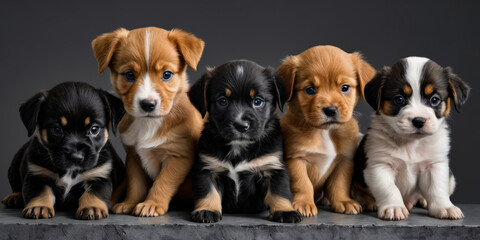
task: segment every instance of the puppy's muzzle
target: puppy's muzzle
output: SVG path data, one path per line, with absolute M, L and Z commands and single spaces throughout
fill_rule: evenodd
M 336 116 L 338 112 L 338 108 L 335 106 L 327 106 L 329 107 L 324 107 L 322 110 L 324 114 L 328 117 L 332 118 L 336 117 Z
M 157 103 L 157 101 L 153 100 L 143 100 L 139 102 L 141 109 L 148 113 L 154 111 L 156 107 Z
M 412 119 L 412 124 L 415 128 L 419 129 L 423 128 L 426 122 L 426 119 L 421 117 L 416 117 Z
M 239 132 L 243 133 L 247 131 L 250 127 L 250 123 L 247 121 L 235 121 L 233 124 L 234 128 Z

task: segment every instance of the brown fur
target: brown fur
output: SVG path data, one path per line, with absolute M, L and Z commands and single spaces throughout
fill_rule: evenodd
M 425 86 L 424 91 L 425 95 L 428 96 L 433 93 L 433 92 L 435 88 L 433 84 L 429 84 Z
M 119 124 L 119 130 L 123 141 L 136 119 L 132 114 L 136 103 L 134 98 L 138 88 L 142 83 L 147 71 L 155 90 L 161 98 L 160 109 L 161 126 L 149 141 L 164 141 L 153 148 L 143 148 L 143 157 L 148 156 L 149 166 L 154 166 L 160 169 L 149 191 L 148 187 L 152 181 L 142 165 L 141 155 L 134 149 L 142 149 L 142 145 L 126 146 L 127 157 L 126 162 L 126 196 L 123 202 L 113 206 L 113 213 L 132 213 L 138 216 L 158 216 L 164 214 L 168 209 L 169 202 L 185 179 L 193 164 L 195 146 L 200 134 L 203 125 L 203 121 L 200 115 L 189 101 L 187 94 L 189 87 L 186 75 L 187 65 L 195 69 L 203 51 L 204 42 L 189 33 L 174 29 L 170 31 L 162 29 L 149 27 L 150 37 L 149 66 L 146 66 L 145 35 L 147 28 L 136 29 L 131 31 L 123 29 L 101 35 L 92 42 L 95 56 L 98 62 L 99 72 L 104 71 L 108 65 L 111 73 L 111 82 L 114 88 L 124 102 L 127 113 Z M 136 82 L 127 82 L 122 74 L 127 71 L 133 71 L 136 77 Z M 167 70 L 173 72 L 173 78 L 166 82 L 162 81 L 162 73 Z
M 270 189 L 269 189 L 266 195 L 265 200 L 265 205 L 269 207 L 270 217 L 272 217 L 275 212 L 285 212 L 294 211 L 294 209 L 291 201 L 285 198 L 271 193 Z
M 356 120 L 352 117 L 354 108 L 360 96 L 364 97 L 363 88 L 374 75 L 376 71 L 362 59 L 359 53 L 349 54 L 333 46 L 316 46 L 298 55 L 287 57 L 277 71 L 286 83 L 289 106 L 281 121 L 282 132 L 285 144 L 284 148 L 286 163 L 291 175 L 291 182 L 294 208 L 304 216 L 313 216 L 317 214 L 315 200 L 324 193 L 333 211 L 348 214 L 357 214 L 361 212 L 361 208 L 359 204 L 350 198 L 350 187 L 353 171 L 353 159 L 358 140 L 358 126 Z M 322 107 L 336 106 L 338 110 L 338 123 L 331 124 L 325 123 L 326 118 L 322 113 Z M 343 84 L 350 84 L 350 92 L 346 95 L 339 90 Z M 304 94 L 304 89 L 314 87 L 317 92 L 313 95 Z M 322 159 L 335 158 L 331 164 L 327 164 Z M 329 155 L 331 150 L 331 144 L 333 144 L 335 156 Z
M 50 218 L 55 216 L 54 205 L 54 196 L 51 188 L 46 185 L 44 191 L 38 196 L 29 201 L 22 212 L 22 216 L 29 218 Z
M 108 207 L 105 203 L 105 202 L 100 199 L 95 195 L 87 191 L 85 191 L 79 200 L 79 206 L 77 210 L 76 215 L 77 219 L 92 220 L 93 220 L 92 217 L 96 216 L 97 219 L 102 219 L 107 217 L 108 215 Z
M 412 94 L 412 90 L 410 86 L 406 84 L 405 86 L 404 84 L 403 90 L 406 95 L 410 95 Z
M 194 212 L 205 210 L 207 210 L 221 213 L 222 211 L 221 199 L 219 194 L 217 190 L 212 186 L 210 192 L 206 197 L 195 202 L 195 208 Z

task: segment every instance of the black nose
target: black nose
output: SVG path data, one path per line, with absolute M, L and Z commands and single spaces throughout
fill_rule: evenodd
M 146 112 L 151 112 L 155 109 L 156 105 L 156 101 L 152 100 L 142 100 L 140 103 L 141 108 Z
M 423 125 L 424 127 L 426 121 L 425 119 L 420 117 L 417 117 L 413 119 L 412 122 L 413 126 L 419 129 L 422 128 L 423 128 Z
M 249 129 L 250 125 L 248 122 L 244 121 L 237 121 L 233 123 L 235 124 L 234 125 L 235 129 L 236 129 L 240 132 L 245 132 Z
M 75 152 L 70 155 L 72 161 L 77 162 L 82 162 L 84 158 L 84 154 L 81 152 Z
M 322 110 L 326 116 L 330 117 L 334 117 L 337 113 L 338 112 L 337 107 L 333 106 L 328 106 L 330 107 L 324 107 Z

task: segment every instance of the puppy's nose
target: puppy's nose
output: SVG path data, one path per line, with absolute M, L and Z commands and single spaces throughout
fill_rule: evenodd
M 84 154 L 81 152 L 75 152 L 70 155 L 72 161 L 78 162 L 82 162 L 84 158 Z
M 425 119 L 420 117 L 415 117 L 417 118 L 413 118 L 412 122 L 413 126 L 419 129 L 423 128 L 423 125 L 424 127 L 426 121 Z
M 337 114 L 338 110 L 336 106 L 330 106 L 328 107 L 324 107 L 322 110 L 326 116 L 330 117 L 334 117 Z
M 244 121 L 237 121 L 233 123 L 235 124 L 234 125 L 235 129 L 236 129 L 240 132 L 245 132 L 249 129 L 250 125 L 248 122 Z
M 151 112 L 155 109 L 156 105 L 156 101 L 154 100 L 142 100 L 140 103 L 141 108 L 146 112 Z

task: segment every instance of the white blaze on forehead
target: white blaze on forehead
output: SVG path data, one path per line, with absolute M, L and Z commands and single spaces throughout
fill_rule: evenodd
M 428 58 L 420 57 L 409 57 L 405 59 L 405 77 L 412 89 L 411 103 L 414 104 L 420 104 L 421 102 L 421 95 L 420 84 L 421 80 L 423 77 L 423 70 L 425 65 L 429 60 Z
M 237 66 L 236 71 L 237 77 L 241 77 L 243 75 L 244 71 L 244 70 L 243 66 Z
M 145 44 L 145 51 L 146 61 L 147 73 L 148 71 L 149 66 L 150 50 L 150 33 L 149 29 L 146 29 Z

